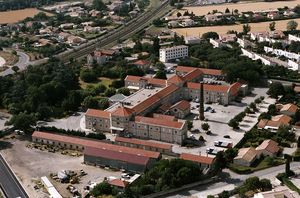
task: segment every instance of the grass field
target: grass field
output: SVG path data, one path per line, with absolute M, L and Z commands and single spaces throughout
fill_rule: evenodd
M 233 30 L 238 32 L 242 32 L 243 27 L 242 23 L 238 25 L 218 26 L 199 27 L 193 28 L 180 28 L 174 29 L 172 30 L 180 35 L 187 36 L 200 36 L 204 33 L 211 31 L 216 32 L 219 34 L 226 34 L 229 30 Z M 251 31 L 269 31 L 269 23 L 271 22 L 263 22 L 261 23 L 248 23 L 251 27 Z M 276 21 L 276 29 L 279 30 L 286 30 L 286 27 L 289 20 L 282 20 L 280 21 Z M 300 19 L 295 19 L 295 21 L 297 21 L 299 25 L 300 23 Z M 298 25 L 298 29 L 300 28 Z
M 104 78 L 106 77 L 100 77 L 96 82 L 88 83 L 85 82 L 80 79 L 79 83 L 81 88 L 84 89 L 85 89 L 89 86 L 96 86 L 97 84 L 101 84 L 107 87 L 108 89 L 114 79 Z
M 284 1 L 268 2 L 255 2 L 251 3 L 247 2 L 235 3 L 222 4 L 218 5 L 198 6 L 192 7 L 184 7 L 183 10 L 188 10 L 190 13 L 191 11 L 198 16 L 205 15 L 213 10 L 223 11 L 223 13 L 227 7 L 230 11 L 237 9 L 241 12 L 250 11 L 256 11 L 265 10 L 276 9 L 278 8 L 287 6 L 288 7 L 294 7 L 300 4 L 300 0 L 290 0 L 292 1 L 282 0 Z M 176 14 L 178 11 L 173 12 Z
M 42 11 L 39 10 L 34 8 L 27 8 L 29 9 L 16 10 L 10 11 L 0 12 L 0 24 L 13 23 L 19 22 L 19 21 L 23 20 L 28 17 L 32 17 Z M 51 16 L 53 14 L 47 13 L 45 13 L 49 16 Z

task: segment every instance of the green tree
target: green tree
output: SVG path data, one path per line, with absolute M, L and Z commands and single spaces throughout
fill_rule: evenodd
M 191 130 L 193 127 L 193 122 L 188 120 L 187 123 L 188 130 Z
M 178 17 L 178 18 L 182 16 L 183 15 L 179 12 L 178 11 L 176 16 Z
M 260 181 L 258 177 L 249 177 L 249 178 L 245 180 L 244 184 L 247 189 L 250 190 L 255 190 L 259 188 L 260 188 L 261 184 L 260 186 Z
M 262 191 L 268 191 L 272 190 L 272 185 L 269 179 L 261 179 L 260 182 L 260 184 Z
M 290 176 L 291 172 L 290 167 L 291 156 L 290 156 L 287 154 L 285 154 L 284 158 L 285 156 L 285 174 L 288 176 Z
M 62 105 L 64 109 L 64 110 L 69 111 L 76 111 L 80 105 L 82 101 L 82 98 L 80 92 L 75 90 L 72 90 L 69 94 L 67 98 L 63 101 Z
M 270 97 L 274 98 L 278 98 L 279 95 L 283 95 L 285 94 L 285 90 L 283 85 L 279 82 L 272 82 L 274 83 L 270 84 L 269 89 L 267 92 L 268 95 L 270 95 Z
M 287 30 L 292 31 L 297 29 L 298 25 L 298 23 L 294 20 L 292 20 L 288 22 L 287 25 Z
M 268 113 L 264 112 L 263 113 L 262 112 L 258 118 L 258 120 L 260 120 L 265 119 L 270 120 L 272 116 Z
M 276 105 L 272 104 L 270 106 L 269 104 L 268 110 L 268 114 L 272 115 L 276 115 L 277 111 Z
M 248 34 L 251 30 L 251 26 L 248 24 L 244 24 L 243 27 L 243 33 L 244 35 Z
M 103 2 L 102 0 L 93 0 L 93 4 L 92 4 L 94 9 L 99 10 L 97 11 L 102 11 L 107 9 L 107 7 Z
M 163 70 L 158 70 L 155 75 L 154 78 L 161 79 L 167 79 L 166 72 Z
M 228 126 L 232 127 L 234 129 L 239 129 L 239 124 L 235 119 L 231 119 L 228 124 Z
M 109 100 L 106 98 L 101 98 L 98 103 L 99 110 L 100 109 L 102 109 L 103 110 L 109 107 Z
M 93 81 L 97 80 L 97 76 L 96 75 L 93 71 L 88 69 L 85 69 L 81 71 L 80 74 L 80 78 L 85 82 L 90 83 L 88 82 L 93 82 Z
M 104 182 L 97 184 L 90 192 L 90 194 L 96 197 L 100 196 L 101 195 L 111 195 L 112 193 L 112 189 L 111 185 L 106 182 Z
M 98 100 L 95 98 L 91 96 L 87 96 L 84 100 L 83 102 L 83 106 L 86 108 L 91 108 L 95 109 L 98 108 Z
M 122 94 L 126 96 L 129 96 L 130 94 L 130 90 L 127 88 L 123 87 L 123 88 L 118 89 L 118 93 Z
M 106 93 L 104 93 L 106 97 L 110 97 L 116 94 L 116 89 L 114 88 L 109 88 L 104 92 Z
M 274 21 L 270 23 L 269 26 L 270 31 L 274 31 L 276 26 L 276 22 Z
M 203 130 L 208 131 L 210 127 L 208 123 L 202 123 L 201 127 L 202 127 Z
M 36 117 L 32 114 L 20 113 L 18 114 L 13 116 L 8 123 L 12 125 L 17 129 L 25 131 L 25 132 L 30 130 L 35 124 L 37 120 L 36 121 Z
M 219 37 L 218 33 L 214 32 L 207 32 L 203 34 L 202 35 L 202 39 L 210 39 L 210 38 L 214 39 L 218 39 Z
M 226 7 L 225 13 L 230 13 L 230 10 L 227 8 Z

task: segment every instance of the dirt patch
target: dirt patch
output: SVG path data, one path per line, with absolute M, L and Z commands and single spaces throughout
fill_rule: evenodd
M 3 59 L 7 62 L 3 65 L 6 66 L 11 66 L 15 64 L 18 60 L 18 56 L 15 55 L 10 52 L 2 51 L 0 51 L 0 57 L 5 58 Z
M 10 11 L 0 12 L 0 24 L 15 23 L 19 22 L 19 21 L 23 20 L 28 17 L 32 17 L 39 13 L 39 12 L 43 12 L 37 9 L 33 8 L 27 8 L 29 9 L 16 10 Z M 51 16 L 53 14 L 47 13 L 45 12 L 48 16 Z
M 200 36 L 204 33 L 211 31 L 216 32 L 219 34 L 226 34 L 229 30 L 233 30 L 238 32 L 242 32 L 243 27 L 243 23 L 238 25 L 218 26 L 201 27 L 191 28 L 183 28 L 173 29 L 173 31 L 181 35 L 186 36 Z M 261 23 L 248 23 L 251 27 L 251 31 L 269 31 L 269 23 L 271 22 L 263 22 Z M 279 30 L 286 30 L 287 23 L 291 20 L 282 20 L 280 21 L 276 21 L 276 29 Z M 297 22 L 300 23 L 300 19 L 293 19 Z
M 216 10 L 224 12 L 227 7 L 230 11 L 233 10 L 238 9 L 239 11 L 240 12 L 253 11 L 270 10 L 285 7 L 285 6 L 290 7 L 294 7 L 300 4 L 300 0 L 294 0 L 290 1 L 286 1 L 266 2 L 256 2 L 252 3 L 248 2 L 234 3 L 215 5 L 202 6 L 188 7 L 184 7 L 183 10 L 187 10 L 190 12 L 192 12 L 198 16 L 205 15 L 209 12 Z M 175 14 L 179 11 L 175 11 L 174 14 Z

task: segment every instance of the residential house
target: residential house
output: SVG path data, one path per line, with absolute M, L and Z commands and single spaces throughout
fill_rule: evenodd
M 139 69 L 146 71 L 150 68 L 151 62 L 146 60 L 138 60 L 134 62 L 133 61 L 133 65 L 137 66 Z
M 210 157 L 206 156 L 196 155 L 187 153 L 183 153 L 180 155 L 180 159 L 191 161 L 199 165 L 201 169 L 202 170 L 206 170 L 204 169 L 208 170 L 211 169 L 215 161 L 215 158 Z
M 199 37 L 191 36 L 185 36 L 185 44 L 199 44 L 201 40 Z
M 237 38 L 236 34 L 220 34 L 219 36 L 219 40 L 223 43 L 231 42 L 235 42 Z
M 288 104 L 283 105 L 281 104 L 277 104 L 276 107 L 280 114 L 282 114 L 292 117 L 290 116 L 294 116 L 298 109 L 298 106 L 294 104 L 290 103 Z
M 272 191 L 259 192 L 255 194 L 254 193 L 254 198 L 300 198 L 299 194 L 296 192 L 289 189 L 288 187 L 284 186 L 279 186 L 274 189 L 270 190 Z
M 235 164 L 243 166 L 251 166 L 253 163 L 257 158 L 257 152 L 254 147 L 251 147 L 247 148 L 243 148 L 239 149 L 238 154 L 234 159 L 233 161 L 234 163 Z
M 190 19 L 186 19 L 181 22 L 181 23 L 183 27 L 190 27 L 194 25 L 195 24 L 194 20 Z
M 95 61 L 101 65 L 107 62 L 113 58 L 114 56 L 118 54 L 118 51 L 114 50 L 100 49 L 96 49 L 93 53 L 88 55 L 87 57 L 87 61 L 88 65 L 94 64 L 92 63 Z
M 67 43 L 73 46 L 76 46 L 81 44 L 86 41 L 86 40 L 78 36 L 74 36 L 72 35 L 67 38 Z
M 256 149 L 258 155 L 269 156 L 274 157 L 279 153 L 280 149 L 280 148 L 277 142 L 274 141 L 270 139 L 266 139 L 268 140 L 264 140 Z
M 160 61 L 165 63 L 176 59 L 188 57 L 188 46 L 183 45 L 179 45 L 179 46 L 170 47 L 162 48 L 159 51 L 159 59 Z
M 267 15 L 268 18 L 274 20 L 279 18 L 280 16 L 279 12 L 277 11 L 271 11 L 273 12 L 269 12 Z
M 271 120 L 263 119 L 260 120 L 257 126 L 259 130 L 260 129 L 267 129 L 273 131 L 271 132 L 276 132 L 280 126 L 290 126 L 290 123 L 292 119 L 290 116 L 284 115 L 283 115 L 272 116 Z

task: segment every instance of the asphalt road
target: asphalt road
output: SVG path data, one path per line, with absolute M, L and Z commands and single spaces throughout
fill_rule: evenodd
M 19 59 L 18 62 L 13 66 L 17 66 L 21 72 L 22 71 L 25 70 L 29 64 L 31 64 L 29 56 L 25 53 L 18 51 L 17 50 L 17 54 Z M 13 68 L 10 68 L 0 73 L 0 76 L 4 76 L 16 73 L 11 69 Z
M 19 197 L 24 198 L 29 198 L 29 197 L 11 170 L 8 165 L 5 161 L 1 154 L 0 155 L 0 184 L 3 191 L 8 198 L 15 198 Z

